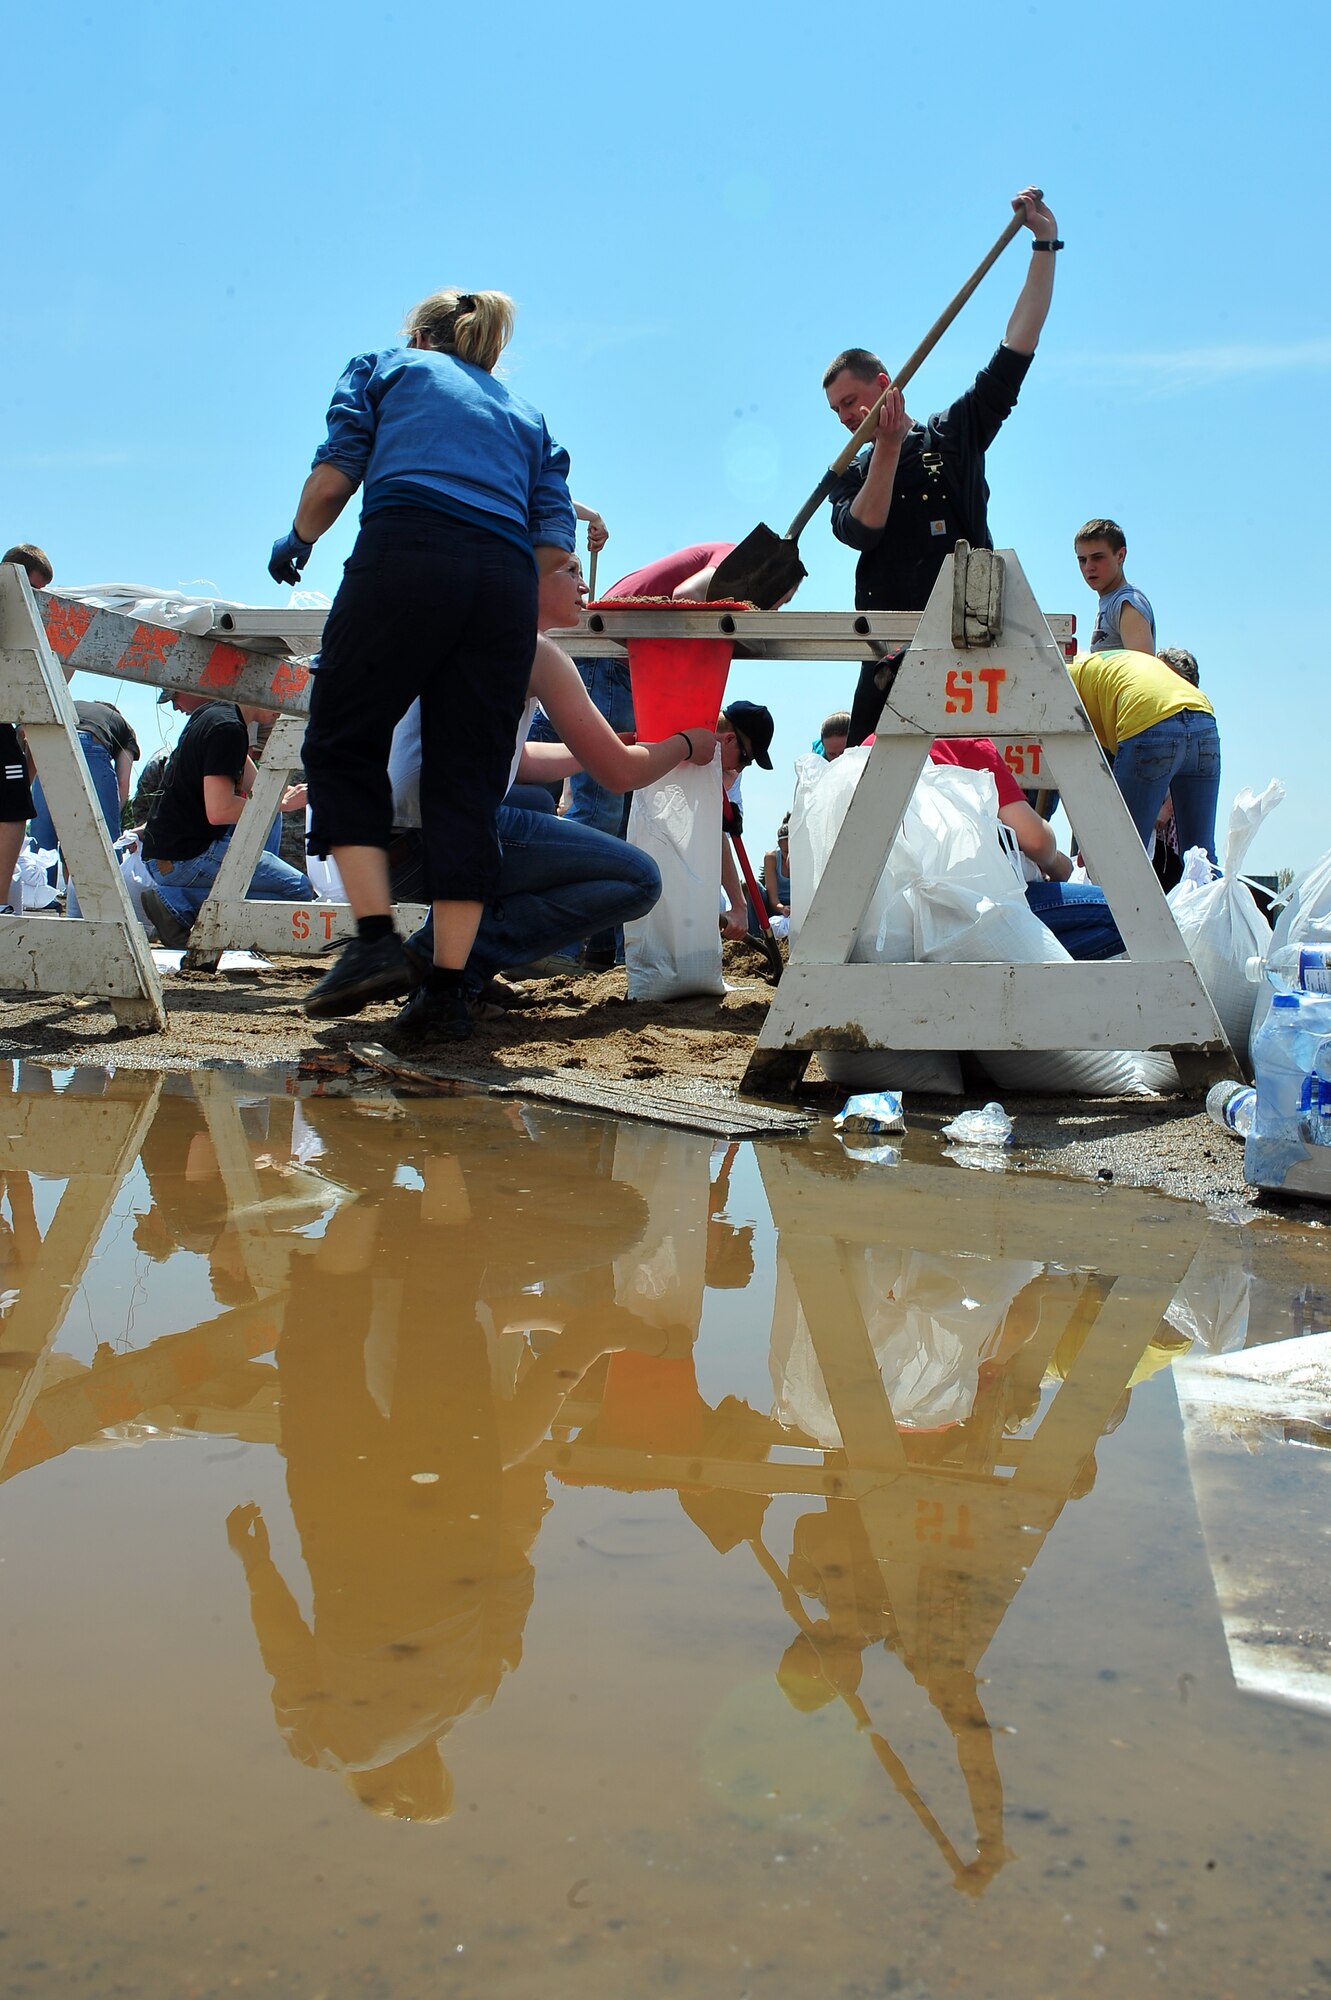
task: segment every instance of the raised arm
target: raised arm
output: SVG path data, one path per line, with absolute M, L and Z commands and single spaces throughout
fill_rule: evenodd
M 1004 345 L 1016 353 L 1033 355 L 1047 316 L 1052 296 L 1057 251 L 1033 249 L 1024 284 L 1004 334 Z M 1036 243 L 1057 241 L 1057 223 L 1040 190 L 1030 186 L 1012 200 L 1013 211 L 1022 213 Z

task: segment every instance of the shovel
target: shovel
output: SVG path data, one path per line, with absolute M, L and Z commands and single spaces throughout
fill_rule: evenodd
M 771 608 L 790 594 L 807 575 L 798 554 L 798 536 L 875 430 L 886 391 L 882 392 L 792 522 L 783 538 L 761 523 L 717 565 L 707 593 L 709 599 L 747 600 L 761 609 Z M 891 387 L 904 388 L 1009 243 L 1026 226 L 1024 213 L 1017 213 L 893 379 Z

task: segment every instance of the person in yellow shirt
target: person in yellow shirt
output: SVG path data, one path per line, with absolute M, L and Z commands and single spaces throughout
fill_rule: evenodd
M 1172 795 L 1181 853 L 1202 846 L 1215 862 L 1215 823 L 1221 765 L 1218 729 L 1210 699 L 1160 658 L 1140 652 L 1119 650 L 1077 655 L 1068 669 L 1100 744 L 1110 756 L 1116 780 L 1143 843 L 1149 847 L 1158 812 L 1167 794 Z

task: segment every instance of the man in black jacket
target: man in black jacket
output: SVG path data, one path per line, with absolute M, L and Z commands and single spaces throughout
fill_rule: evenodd
M 887 390 L 874 438 L 845 473 L 832 494 L 832 526 L 837 539 L 858 550 L 855 603 L 861 609 L 923 610 L 944 561 L 961 539 L 973 546 L 992 547 L 988 527 L 985 452 L 1016 400 L 1049 309 L 1058 242 L 1056 222 L 1038 189 L 1028 188 L 1012 200 L 1033 235 L 1031 263 L 1000 347 L 960 399 L 920 424 L 911 419 L 878 356 L 863 347 L 843 350 L 824 373 L 823 384 L 830 407 L 848 429 L 855 431 L 882 390 Z M 850 745 L 861 743 L 876 727 L 899 654 L 890 660 L 865 662 L 852 708 Z

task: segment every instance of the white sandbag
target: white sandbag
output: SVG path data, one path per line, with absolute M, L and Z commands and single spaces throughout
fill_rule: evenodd
M 706 769 L 687 764 L 634 793 L 626 838 L 657 862 L 662 878 L 662 895 L 651 912 L 624 925 L 628 999 L 653 1001 L 725 993 L 718 916 L 722 794 L 719 757 Z
M 1288 945 L 1331 945 L 1331 851 L 1328 851 L 1291 886 L 1270 938 L 1268 953 Z M 1264 982 L 1254 989 L 1256 997 L 1251 1024 L 1249 1052 L 1269 1008 L 1274 989 Z
M 977 1058 L 996 1085 L 1003 1090 L 1033 1094 L 1090 1097 L 1142 1097 L 1175 1094 L 1182 1086 L 1172 1057 L 1163 1052 L 1095 1051 L 987 1051 L 977 1051 Z
M 1222 872 L 1215 878 L 1204 850 L 1191 850 L 1185 858 L 1183 877 L 1167 898 L 1186 945 L 1235 1053 L 1244 1061 L 1247 1055 L 1258 989 L 1245 978 L 1248 958 L 1265 955 L 1271 944 L 1271 928 L 1241 875 L 1251 843 L 1264 819 L 1284 798 L 1284 787 L 1273 779 L 1260 795 L 1243 787 L 1233 801 L 1224 851 Z
M 25 838 L 15 869 L 11 899 L 16 910 L 43 909 L 57 901 L 60 874 L 58 850 L 38 850 L 30 838 Z M 56 884 L 49 881 L 48 872 L 51 868 L 56 870 Z
M 963 1092 L 963 1080 L 958 1057 L 950 1051 L 890 1050 L 822 1050 L 817 1059 L 828 1080 L 854 1094 L 886 1090 L 959 1096 Z

